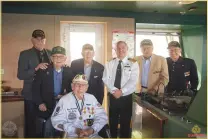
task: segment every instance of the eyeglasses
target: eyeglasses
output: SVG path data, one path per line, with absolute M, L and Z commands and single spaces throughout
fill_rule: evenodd
M 60 60 L 64 59 L 65 56 L 51 56 L 55 59 L 62 59 Z
M 87 84 L 83 84 L 75 83 L 75 85 L 74 83 L 75 87 L 85 87 L 86 85 Z

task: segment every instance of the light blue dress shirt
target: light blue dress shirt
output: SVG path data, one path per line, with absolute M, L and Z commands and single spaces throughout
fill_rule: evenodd
M 149 70 L 151 62 L 151 56 L 149 59 L 145 59 L 143 56 L 142 65 L 143 69 L 142 67 L 142 73 L 141 77 L 142 79 L 141 83 L 143 87 L 147 87 L 148 85 L 148 78 Z
M 62 79 L 63 75 L 62 76 L 63 72 L 63 68 L 62 67 L 60 71 L 56 71 L 54 67 L 53 75 L 54 79 L 54 95 L 55 97 L 59 95 L 61 92 L 62 83 Z
M 88 82 L 90 78 L 90 76 L 92 65 L 88 65 L 86 66 L 85 64 L 84 69 L 84 74 L 86 75 Z

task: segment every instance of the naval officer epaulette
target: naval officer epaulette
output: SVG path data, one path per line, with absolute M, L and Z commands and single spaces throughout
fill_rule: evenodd
M 128 60 L 134 63 L 136 62 L 136 60 L 132 58 L 128 58 Z

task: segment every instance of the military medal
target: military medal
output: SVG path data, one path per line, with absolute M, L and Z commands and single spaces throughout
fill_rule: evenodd
M 92 116 L 94 113 L 94 107 L 92 107 Z
M 82 116 L 80 116 L 79 119 L 82 120 Z
M 87 122 L 88 121 L 84 120 L 84 126 L 87 126 Z
M 84 107 L 83 113 L 86 114 L 86 107 Z

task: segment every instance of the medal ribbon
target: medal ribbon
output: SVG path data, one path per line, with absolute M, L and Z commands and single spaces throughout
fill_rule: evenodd
M 80 114 L 80 117 L 83 109 L 84 103 L 84 95 L 83 97 L 81 105 L 81 109 L 80 107 L 77 99 L 74 93 L 73 94 L 73 95 L 76 100 L 76 105 L 78 110 Z

